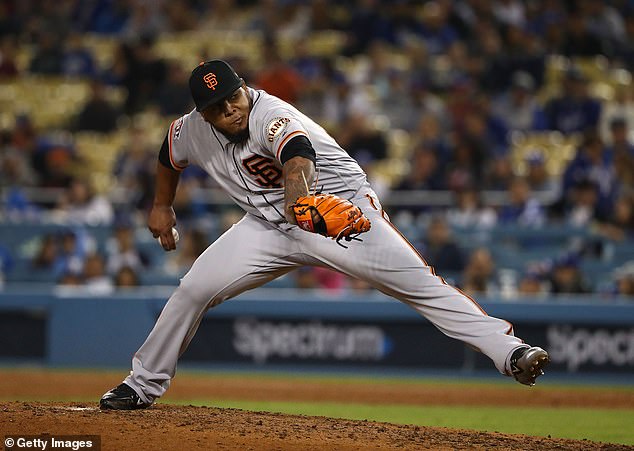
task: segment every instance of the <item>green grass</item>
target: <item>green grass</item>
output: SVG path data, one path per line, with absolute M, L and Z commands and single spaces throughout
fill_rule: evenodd
M 431 386 L 436 385 L 460 387 L 494 387 L 498 388 L 519 387 L 509 378 L 500 376 L 492 378 L 486 377 L 480 378 L 446 378 L 415 375 L 410 376 L 394 375 L 361 376 L 356 374 L 330 374 L 306 372 L 299 373 L 285 372 L 223 372 L 209 372 L 204 370 L 200 371 L 190 369 L 181 371 L 178 375 L 207 379 L 215 379 L 238 378 L 258 380 L 288 380 L 290 384 L 294 381 L 311 381 L 326 384 L 343 385 L 341 384 L 368 385 L 386 384 L 395 385 L 416 385 Z M 603 390 L 629 392 L 634 391 L 634 384 L 625 384 L 601 383 L 578 381 L 554 382 L 550 380 L 540 380 L 538 388 L 556 391 L 563 389 L 573 389 L 577 391 L 586 391 Z
M 393 423 L 468 429 L 540 436 L 579 439 L 634 445 L 634 408 L 621 409 L 530 407 L 525 406 L 511 407 L 384 405 L 326 402 L 281 402 L 235 401 L 200 399 L 186 402 L 173 400 L 168 398 L 159 402 L 200 405 L 327 417 L 380 421 Z M 498 387 L 505 390 L 520 389 L 504 378 L 497 380 L 471 380 L 389 376 L 330 375 L 305 373 L 261 372 L 252 373 L 240 372 L 208 372 L 190 371 L 179 372 L 179 377 L 200 378 L 212 384 L 215 379 L 223 380 L 231 377 L 258 380 L 284 380 L 291 384 L 295 381 L 311 381 L 327 384 L 346 386 L 393 384 L 464 387 L 470 389 L 477 387 Z M 543 380 L 538 389 L 548 391 L 574 390 L 581 398 L 586 391 L 603 390 L 630 393 L 634 390 L 632 385 L 597 385 L 578 383 L 567 384 Z M 100 392 L 89 398 L 73 396 L 29 399 L 33 401 L 83 401 L 97 405 Z M 85 370 L 77 370 L 77 377 L 81 377 Z M 108 372 L 94 371 L 102 375 Z M 120 370 L 112 373 L 120 376 Z
M 634 430 L 633 426 L 634 409 L 589 409 L 585 408 L 503 407 L 430 406 L 424 407 L 397 405 L 376 405 L 327 403 L 230 401 L 202 401 L 178 402 L 178 404 L 202 405 L 258 411 L 266 411 L 305 415 L 364 420 L 362 419 L 393 423 L 493 431 L 505 433 L 589 440 L 634 445 Z

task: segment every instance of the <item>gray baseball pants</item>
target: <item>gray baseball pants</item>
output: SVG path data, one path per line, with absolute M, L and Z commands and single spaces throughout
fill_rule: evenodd
M 435 275 L 433 271 L 387 219 L 373 191 L 363 187 L 352 200 L 372 222 L 371 230 L 361 236 L 363 242 L 351 242 L 348 249 L 343 249 L 333 240 L 285 224 L 284 228 L 247 214 L 206 249 L 193 264 L 167 302 L 149 336 L 133 357 L 131 374 L 123 381 L 136 391 L 144 402 L 151 402 L 164 394 L 176 372 L 177 360 L 187 348 L 207 310 L 245 291 L 259 286 L 300 266 L 317 265 L 328 267 L 367 282 L 384 293 L 404 302 L 426 318 L 447 336 L 460 340 L 490 357 L 499 371 L 504 374 L 509 374 L 508 366 L 511 352 L 523 345 L 523 341 L 513 335 L 512 325 L 504 320 L 489 316 L 470 298 Z

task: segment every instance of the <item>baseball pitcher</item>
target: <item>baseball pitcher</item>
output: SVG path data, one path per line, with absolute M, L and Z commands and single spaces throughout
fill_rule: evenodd
M 310 265 L 326 267 L 366 281 L 379 290 L 403 302 L 425 317 L 447 336 L 460 340 L 488 356 L 502 374 L 513 376 L 522 384 L 533 385 L 549 361 L 547 351 L 526 344 L 514 335 L 512 325 L 504 320 L 489 316 L 474 300 L 444 281 L 391 223 L 361 168 L 323 128 L 289 104 L 265 92 L 248 87 L 229 64 L 218 59 L 202 63 L 193 70 L 189 82 L 196 109 L 171 123 L 158 157 L 155 199 L 148 221 L 149 229 L 167 251 L 176 247 L 172 228 L 177 221 L 172 206 L 181 170 L 192 164 L 203 168 L 245 212 L 245 216 L 207 248 L 193 264 L 169 299 L 149 336 L 133 357 L 131 372 L 120 385 L 107 392 L 99 402 L 102 409 L 135 409 L 148 407 L 167 390 L 176 371 L 177 361 L 190 342 L 207 310 L 249 289 L 257 287 L 301 266 Z M 320 195 L 312 192 L 316 177 Z

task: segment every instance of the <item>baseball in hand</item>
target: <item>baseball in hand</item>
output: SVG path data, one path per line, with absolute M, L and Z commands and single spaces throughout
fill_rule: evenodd
M 172 227 L 172 232 L 174 239 L 175 243 L 178 243 L 179 239 L 179 234 L 176 228 Z M 162 247 L 162 243 L 160 235 L 157 239 L 157 240 Z

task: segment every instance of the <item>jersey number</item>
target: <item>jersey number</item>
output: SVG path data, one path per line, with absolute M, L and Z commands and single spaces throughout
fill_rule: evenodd
M 243 160 L 243 164 L 249 173 L 254 176 L 257 183 L 264 187 L 277 188 L 281 188 L 282 184 L 278 182 L 282 176 L 282 170 L 275 166 L 274 160 L 257 155 L 252 156 Z

